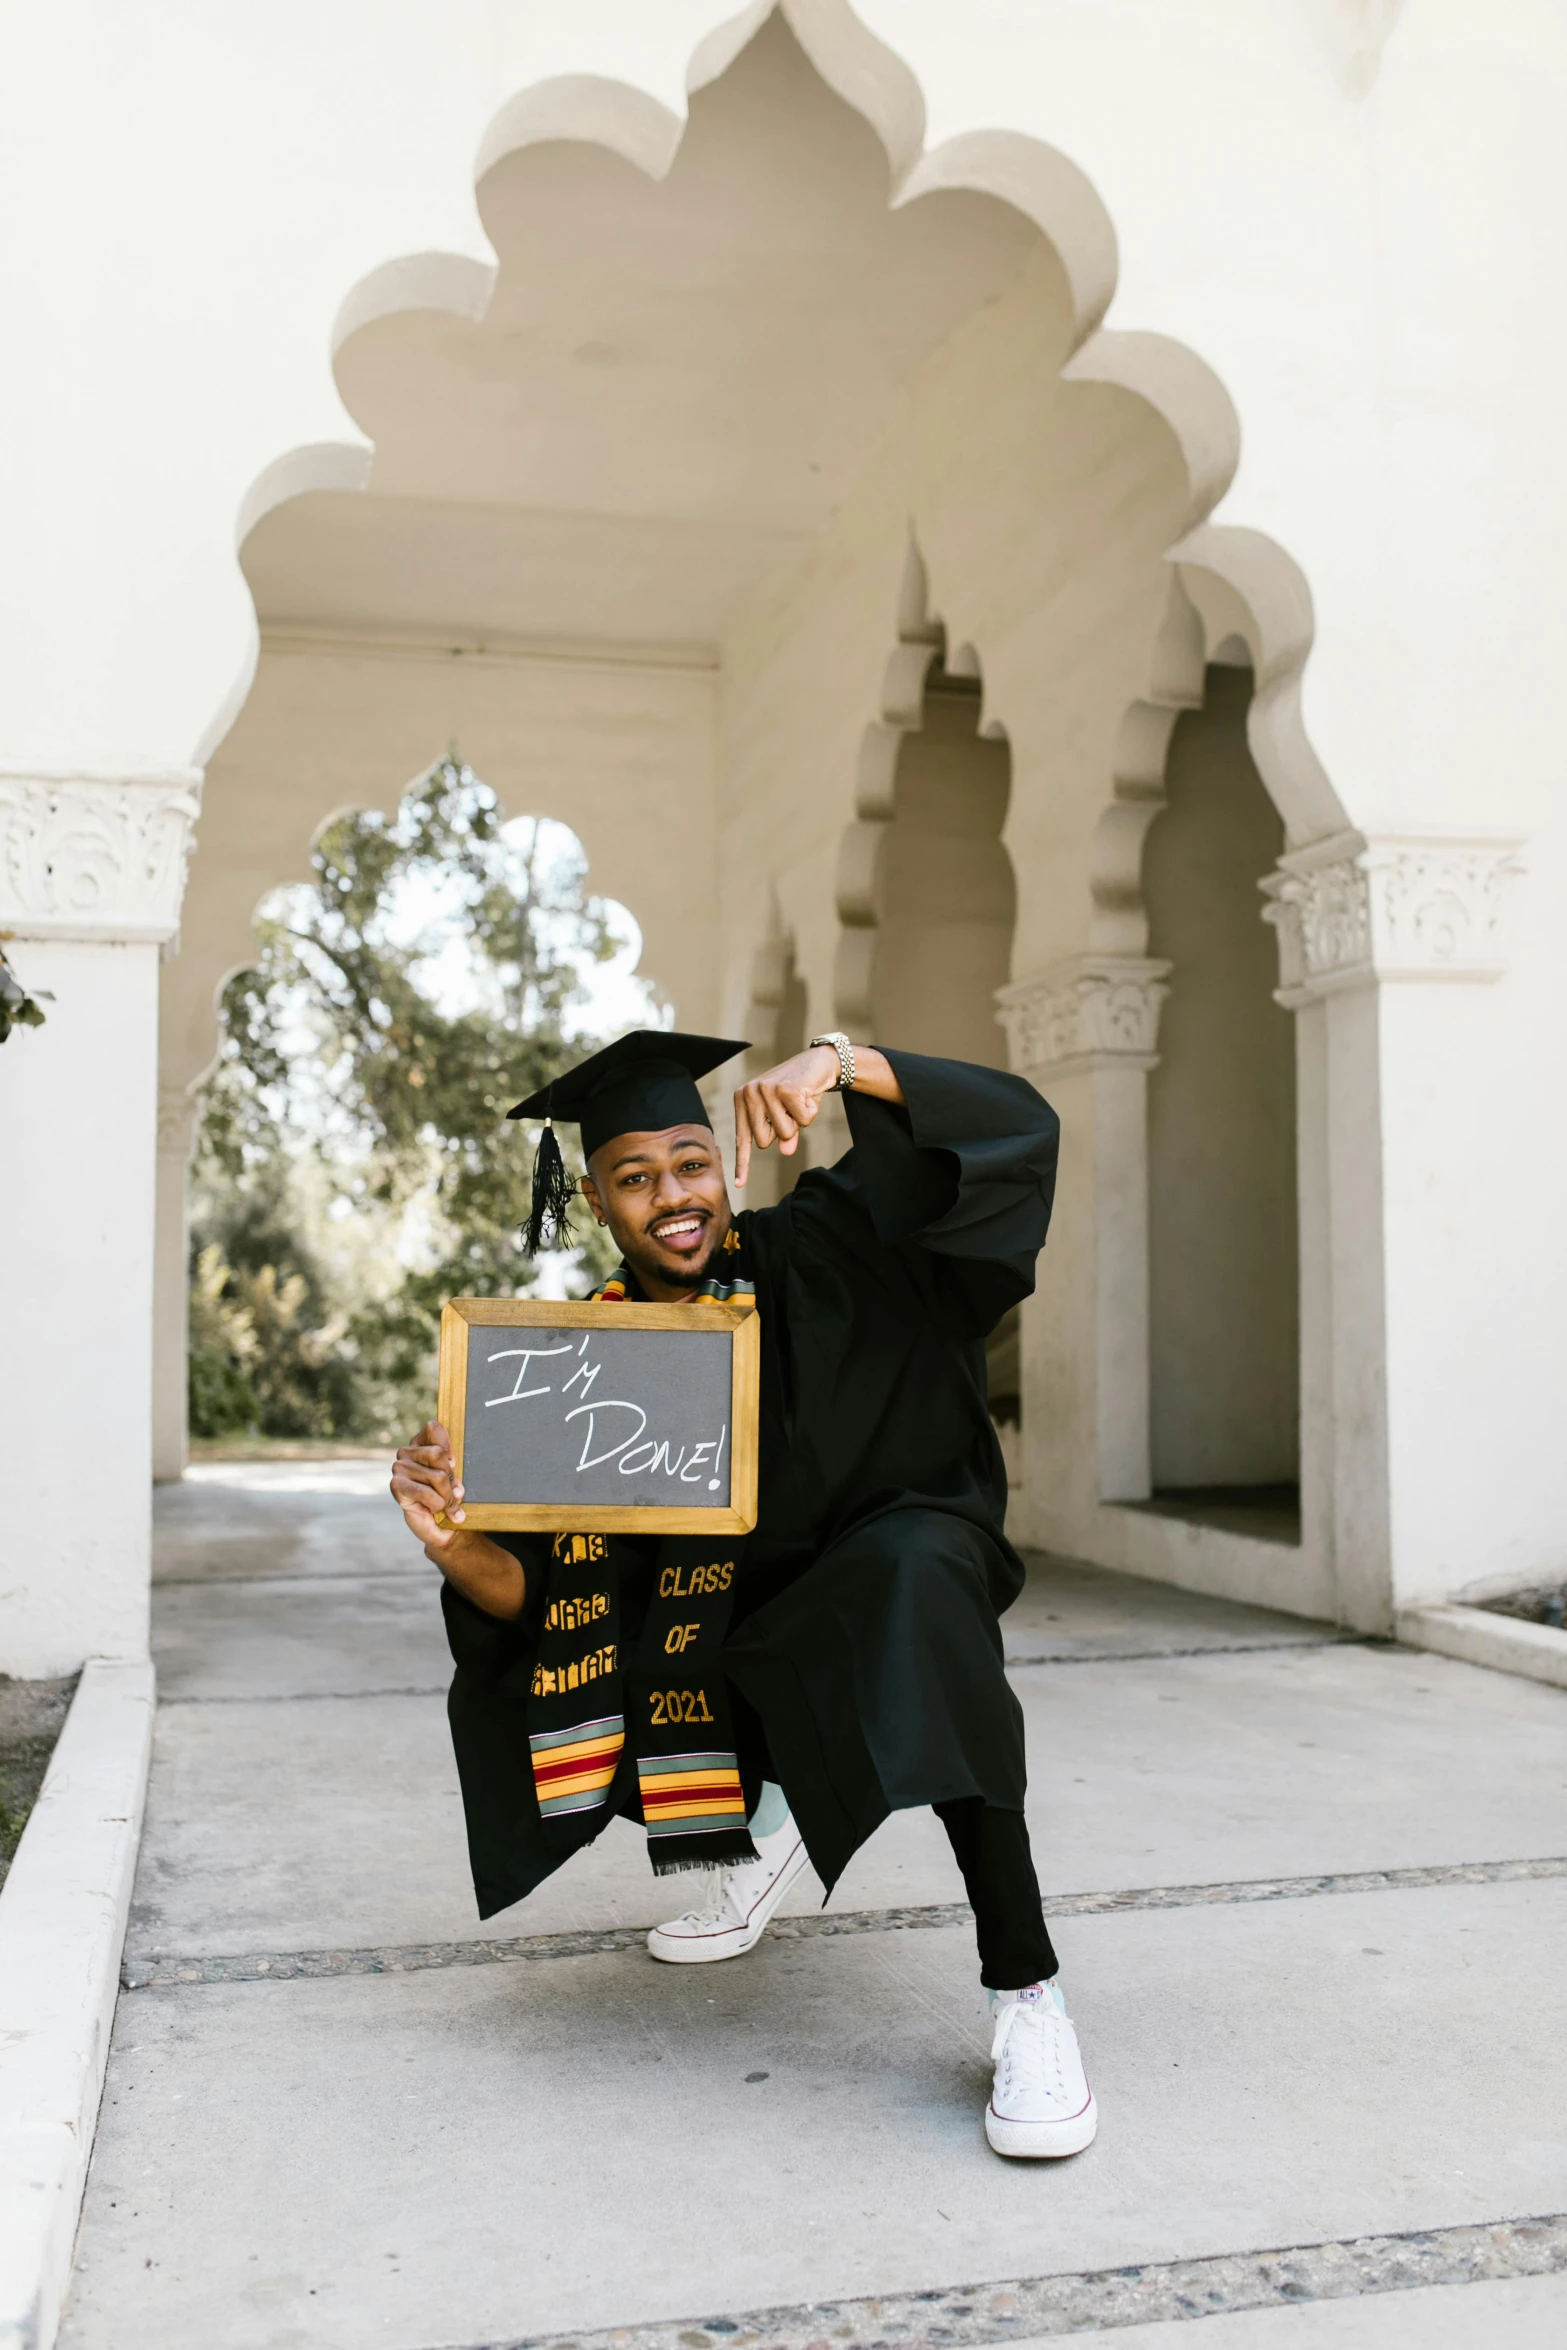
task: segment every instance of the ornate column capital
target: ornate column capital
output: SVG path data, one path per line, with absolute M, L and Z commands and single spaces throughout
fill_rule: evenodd
M 1089 1068 L 1151 1069 L 1156 1065 L 1158 1022 L 1172 966 L 1166 960 L 1087 954 L 1067 959 L 997 992 L 1000 1021 L 1008 1034 L 1010 1067 L 1029 1075 Z
M 1496 978 L 1506 967 L 1505 913 L 1508 883 L 1524 868 L 1518 839 L 1386 835 L 1372 837 L 1351 830 L 1286 855 L 1260 885 L 1269 901 L 1262 914 L 1278 933 L 1281 975 L 1276 999 L 1292 1010 L 1327 994 L 1386 981 Z
M 164 944 L 176 937 L 202 777 L 194 771 L 129 779 L 0 770 L 0 929 L 21 937 Z

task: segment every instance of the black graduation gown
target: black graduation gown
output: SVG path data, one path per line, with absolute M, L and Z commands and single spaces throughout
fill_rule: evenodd
M 853 1147 L 831 1170 L 807 1172 L 780 1206 L 739 1217 L 754 1269 L 762 1338 L 758 1526 L 746 1543 L 725 1657 L 743 1775 L 752 1789 L 763 1774 L 781 1782 L 818 1873 L 828 1886 L 888 1812 L 965 1796 L 1021 1811 L 1025 1787 L 1022 1715 L 1004 1674 L 998 1617 L 1020 1591 L 1024 1569 L 1004 1533 L 1006 1474 L 987 1404 L 984 1340 L 1005 1312 L 1031 1291 L 1053 1199 L 1059 1127 L 1054 1111 L 1023 1078 L 991 1069 L 889 1051 L 907 1106 L 845 1096 Z M 528 1603 L 516 1623 L 491 1619 L 447 1585 L 441 1594 L 456 1669 L 449 1704 L 480 1914 L 487 1917 L 532 1890 L 564 1857 L 544 1840 L 533 1787 L 524 1710 L 543 1601 L 545 1536 L 496 1536 L 530 1566 Z M 629 1654 L 642 1611 L 638 1591 L 622 1587 L 623 1642 Z M 633 1775 L 617 1807 L 637 1816 Z

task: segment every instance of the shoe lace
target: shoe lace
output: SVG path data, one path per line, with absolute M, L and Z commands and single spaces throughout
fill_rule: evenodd
M 1068 2093 L 1064 2067 L 1065 2038 L 1058 2009 L 1049 1998 L 1036 2004 L 1019 2001 L 1006 2001 L 998 2011 L 992 2047 L 992 2058 L 1000 2067 L 1004 2094 L 1037 2090 L 1062 2099 Z
M 728 1912 L 727 1896 L 727 1871 L 709 1867 L 701 1872 L 705 1884 L 700 1897 L 682 1916 L 679 1923 L 716 1928 L 724 1923 Z

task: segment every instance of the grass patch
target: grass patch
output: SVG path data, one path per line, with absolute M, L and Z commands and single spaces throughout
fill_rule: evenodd
M 1530 1587 L 1515 1593 L 1496 1596 L 1481 1603 L 1487 1611 L 1559 1629 L 1567 1622 L 1567 1584 L 1559 1584 Z
M 47 1681 L 22 1681 L 0 1674 L 0 1884 L 4 1880 L 39 1791 L 76 1686 L 77 1676 Z

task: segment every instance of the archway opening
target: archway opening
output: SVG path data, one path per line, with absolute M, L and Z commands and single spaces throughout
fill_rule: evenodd
M 800 1041 L 831 1018 L 856 1034 L 1003 1063 L 994 991 L 1012 981 L 1015 1066 L 1073 1097 L 1056 1244 L 1030 1321 L 1033 1538 L 1126 1551 L 1100 1500 L 1148 1497 L 1146 1211 L 1116 1175 L 1111 1095 L 1140 1121 L 1157 1009 L 1134 867 L 1154 789 L 1116 767 L 1114 873 L 1102 872 L 1107 752 L 1129 707 L 1152 745 L 1186 681 L 1165 627 L 1174 548 L 1192 579 L 1191 635 L 1243 631 L 1267 680 L 1269 789 L 1292 757 L 1314 773 L 1291 698 L 1306 640 L 1273 643 L 1251 614 L 1278 551 L 1193 529 L 1226 485 L 1235 420 L 1198 361 L 1159 338 L 1097 332 L 1114 267 L 1109 223 L 1063 157 L 989 133 L 913 162 L 917 137 L 857 111 L 860 74 L 824 76 L 811 52 L 776 13 L 723 64 L 709 55 L 686 122 L 655 142 L 606 84 L 519 103 L 487 143 L 479 191 L 495 272 L 424 256 L 365 280 L 339 321 L 336 380 L 374 455 L 337 469 L 308 452 L 258 500 L 243 550 L 263 633 L 253 692 L 209 769 L 203 839 L 164 1025 L 175 1082 L 210 1051 L 206 993 L 280 837 L 298 840 L 303 802 L 359 797 L 361 774 L 438 713 L 511 807 L 538 807 L 579 831 L 601 886 L 635 905 L 679 1024 Z M 1001 1333 L 992 1368 L 998 1414 L 1017 1410 L 1016 1350 Z M 1103 1432 L 1134 1385 L 1125 1463 L 1105 1476 Z M 765 998 L 752 982 L 758 937 L 788 942 Z M 929 554 L 954 652 L 927 606 L 911 536 Z M 810 1162 L 835 1155 L 843 1125 L 837 1104 L 811 1133 Z M 1172 1438 L 1156 1474 L 1178 1494 L 1195 1472 Z M 981 663 L 1007 740 L 980 733 Z
M 411 784 L 392 810 L 343 809 L 317 831 L 309 878 L 269 892 L 256 909 L 253 958 L 223 989 L 221 1049 L 202 1092 L 189 1241 L 189 1431 L 209 1448 L 391 1442 L 429 1414 L 440 1311 L 449 1294 L 585 1296 L 614 1266 L 614 1247 L 579 1206 L 568 1245 L 527 1256 L 522 1231 L 535 1132 L 506 1123 L 506 1108 L 622 1028 L 658 1019 L 647 984 L 636 975 L 641 933 L 625 907 L 591 892 L 581 841 L 558 821 L 507 815 L 486 783 L 453 754 Z M 573 1132 L 565 1132 L 568 1165 L 580 1168 Z
M 917 716 L 900 733 L 874 851 L 869 952 L 848 966 L 868 976 L 863 1003 L 839 1004 L 840 1019 L 860 1018 L 872 1041 L 906 1050 L 1002 1067 L 1008 1059 L 996 1001 L 1010 974 L 1017 896 L 1014 869 L 1003 838 L 1011 790 L 1011 748 L 999 730 L 982 731 L 982 680 L 948 667 L 939 626 L 922 620 L 909 641 L 931 644 Z M 1019 1315 L 1007 1315 L 986 1346 L 990 1402 L 1014 1483 L 1021 1477 L 1021 1371 Z
M 918 729 L 904 734 L 897 754 L 891 818 L 878 862 L 876 905 L 877 939 L 871 1010 L 876 1039 L 925 1053 L 1003 1067 L 1007 1055 L 994 999 L 1009 976 L 1016 896 L 1012 865 L 1001 837 L 1010 793 L 1010 757 L 1007 742 L 980 734 L 980 682 L 937 666 L 928 674 Z
M 1173 966 L 1148 1098 L 1151 1467 L 1155 1507 L 1251 1533 L 1299 1541 L 1299 1344 L 1294 1023 L 1274 999 L 1275 945 L 1261 918 L 1257 884 L 1284 848 L 1283 824 L 1257 773 L 1246 739 L 1252 670 L 1220 661 L 1207 665 L 1201 706 L 1184 712 L 1173 729 L 1165 771 L 1166 806 L 1148 835 L 1143 871 L 1151 953 Z

